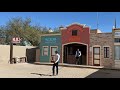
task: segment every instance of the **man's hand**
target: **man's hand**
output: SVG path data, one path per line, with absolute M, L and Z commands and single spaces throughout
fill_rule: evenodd
M 55 61 L 53 60 L 50 61 L 53 63 L 55 63 Z

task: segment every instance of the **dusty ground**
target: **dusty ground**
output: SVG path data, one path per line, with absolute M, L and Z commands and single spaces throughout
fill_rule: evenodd
M 81 68 L 77 68 L 67 67 L 63 67 L 59 66 L 59 75 L 57 76 L 52 76 L 52 66 L 46 65 L 38 65 L 25 63 L 22 63 L 18 64 L 0 64 L 0 78 L 120 78 L 120 71 L 114 70 L 105 70 L 97 69 Z

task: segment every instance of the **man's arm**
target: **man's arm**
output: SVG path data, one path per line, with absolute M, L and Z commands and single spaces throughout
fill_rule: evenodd
M 80 55 L 78 56 L 81 56 L 81 52 L 80 50 Z
M 75 56 L 76 58 L 77 56 L 77 50 Z

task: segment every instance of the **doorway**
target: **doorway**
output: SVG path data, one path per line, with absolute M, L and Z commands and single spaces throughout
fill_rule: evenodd
M 56 52 L 58 50 L 58 46 L 51 46 L 50 49 L 50 60 L 55 60 L 55 50 Z
M 64 48 L 63 53 L 63 63 L 74 64 L 76 64 L 76 58 L 75 57 L 76 51 L 78 48 L 81 52 L 80 62 L 79 65 L 87 65 L 87 46 L 82 44 L 74 43 L 70 44 L 68 44 L 63 46 L 63 50 Z
M 100 47 L 93 47 L 93 65 L 96 66 L 100 66 Z

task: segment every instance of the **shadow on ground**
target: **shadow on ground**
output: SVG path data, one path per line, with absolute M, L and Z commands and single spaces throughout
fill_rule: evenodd
M 86 78 L 120 78 L 120 70 L 113 70 L 103 69 L 99 69 L 99 70 L 85 77 Z M 53 75 L 46 74 L 32 73 L 30 74 L 34 74 L 42 76 L 51 76 Z M 29 64 L 40 65 L 32 62 L 29 62 Z M 41 65 L 42 65 L 42 64 L 41 63 Z M 49 64 L 48 63 L 48 65 L 49 65 Z M 51 67 L 51 64 L 50 65 Z
M 101 69 L 91 74 L 84 78 L 120 78 L 120 71 L 118 70 L 111 70 Z
M 33 73 L 30 74 L 34 74 L 42 76 L 52 76 L 54 75 L 45 74 Z

